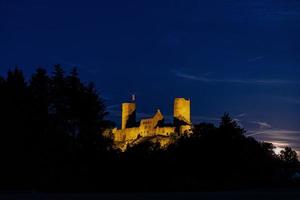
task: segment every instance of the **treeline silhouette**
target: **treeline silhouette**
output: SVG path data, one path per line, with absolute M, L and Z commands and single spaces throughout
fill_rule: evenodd
M 294 178 L 299 169 L 299 163 L 296 152 L 288 146 L 278 156 L 273 152 L 274 146 L 270 143 L 257 142 L 254 138 L 245 136 L 245 131 L 225 112 L 218 127 L 212 124 L 202 123 L 195 125 L 191 136 L 173 137 L 174 142 L 165 149 L 161 148 L 159 144 L 148 141 L 130 147 L 124 152 L 114 149 L 112 140 L 102 136 L 102 132 L 108 128 L 114 127 L 114 123 L 105 119 L 107 114 L 105 104 L 92 83 L 86 84 L 81 81 L 75 68 L 69 73 L 65 73 L 61 65 L 55 65 L 52 73 L 48 74 L 46 70 L 39 67 L 27 82 L 22 72 L 17 68 L 8 72 L 7 76 L 0 78 L 0 150 L 1 154 L 0 189 L 5 190 L 81 191 L 191 191 L 272 186 L 295 184 Z

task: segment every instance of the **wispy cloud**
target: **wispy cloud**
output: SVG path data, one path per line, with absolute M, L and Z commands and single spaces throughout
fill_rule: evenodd
M 296 130 L 278 129 L 266 129 L 268 130 L 258 131 L 251 131 L 247 133 L 250 133 L 246 136 L 250 136 L 255 138 L 260 141 L 269 142 L 273 144 L 277 147 L 281 147 L 282 148 L 286 146 L 289 146 L 296 150 L 298 154 L 299 157 L 300 155 L 300 143 L 299 145 L 300 137 L 300 130 Z
M 181 72 L 176 70 L 172 70 L 172 73 L 177 77 L 186 79 L 194 81 L 198 81 L 208 83 L 223 83 L 242 84 L 247 84 L 266 85 L 276 85 L 295 84 L 300 84 L 300 82 L 298 81 L 289 80 L 275 79 L 239 79 L 231 78 L 225 79 L 213 78 L 209 78 L 202 75 L 195 75 L 184 73 Z
M 264 58 L 264 56 L 259 56 L 252 58 L 248 59 L 248 62 L 254 62 L 258 60 L 260 60 Z
M 253 123 L 259 126 L 260 129 L 269 129 L 273 127 L 269 124 L 265 122 L 255 121 L 251 121 L 251 123 Z
M 284 101 L 288 103 L 295 104 L 300 104 L 300 99 L 299 98 L 284 96 L 280 96 L 282 97 L 275 97 L 278 99 Z
M 235 116 L 237 118 L 241 118 L 246 116 L 248 114 L 244 113 L 242 113 Z
M 259 17 L 263 19 L 274 20 L 292 19 L 296 17 L 299 17 L 299 8 L 295 7 L 295 9 L 291 10 L 282 10 L 282 8 L 278 8 L 276 9 L 272 8 L 266 9 L 268 8 L 261 8 L 259 12 L 257 12 L 257 17 Z
M 299 137 L 300 140 L 300 131 L 296 130 L 278 129 L 268 129 L 270 130 L 254 131 L 249 131 L 249 134 L 246 136 L 263 135 L 268 137 L 270 136 L 283 139 L 295 139 Z

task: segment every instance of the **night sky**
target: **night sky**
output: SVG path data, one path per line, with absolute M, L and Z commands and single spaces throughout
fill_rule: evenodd
M 120 103 L 129 100 L 131 95 L 136 93 L 138 116 L 143 117 L 153 115 L 158 107 L 169 121 L 172 114 L 174 97 L 185 97 L 191 99 L 192 121 L 197 122 L 212 122 L 218 124 L 220 116 L 225 112 L 229 112 L 247 131 L 258 139 L 274 143 L 279 146 L 290 145 L 300 151 L 300 7 L 300 0 L 281 0 L 205 1 L 148 0 L 125 1 L 123 0 L 95 1 L 28 0 L 24 1 L 0 0 L 0 74 L 4 75 L 9 69 L 17 65 L 23 70 L 27 77 L 34 72 L 35 68 L 41 66 L 51 71 L 53 65 L 59 63 L 67 70 L 76 65 L 84 81 L 94 81 L 101 95 L 105 98 L 110 114 L 109 118 L 120 124 Z

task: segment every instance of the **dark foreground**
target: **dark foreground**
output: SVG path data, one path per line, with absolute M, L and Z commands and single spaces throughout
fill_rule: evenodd
M 57 194 L 53 194 L 30 192 L 6 193 L 0 193 L 0 199 L 8 199 L 15 200 L 13 199 L 32 200 L 95 200 L 100 200 L 104 199 L 119 200 L 127 199 L 134 200 L 163 200 L 167 199 L 178 200 L 185 199 L 183 200 L 195 199 L 208 200 L 215 199 L 253 199 L 257 200 L 264 199 L 281 199 L 288 200 L 292 199 L 299 200 L 300 198 L 300 189 L 279 189 L 273 190 L 269 189 L 267 190 L 256 190 L 234 191 L 218 192 L 180 193 L 84 193 Z

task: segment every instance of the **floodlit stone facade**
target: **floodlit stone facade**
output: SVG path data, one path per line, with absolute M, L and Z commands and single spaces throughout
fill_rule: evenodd
M 175 98 L 174 103 L 174 120 L 173 124 L 169 125 L 164 125 L 164 118 L 159 108 L 152 118 L 141 119 L 139 122 L 136 122 L 136 107 L 135 98 L 133 95 L 133 100 L 130 102 L 122 103 L 122 122 L 121 129 L 116 128 L 106 131 L 105 134 L 111 136 L 116 146 L 124 150 L 128 144 L 133 143 L 139 139 L 148 137 L 151 138 L 158 136 L 164 137 L 165 138 L 169 137 L 173 134 L 178 135 L 187 134 L 191 133 L 191 129 L 190 106 L 190 100 L 183 98 Z
M 133 127 L 136 120 L 136 104 L 133 102 L 129 102 L 131 103 L 122 103 L 122 129 Z
M 190 101 L 189 99 L 181 98 L 175 98 L 174 103 L 174 120 L 178 120 L 184 122 L 186 124 L 191 124 L 190 115 Z

